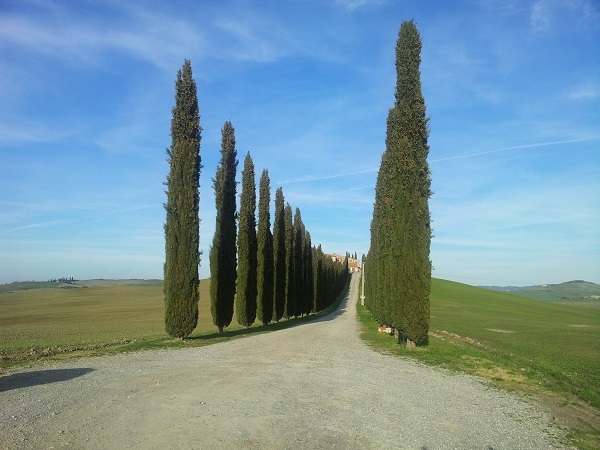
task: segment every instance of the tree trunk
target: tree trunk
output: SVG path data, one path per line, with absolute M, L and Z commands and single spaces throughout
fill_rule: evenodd
M 223 333 L 223 326 L 218 326 L 218 333 L 221 334 Z

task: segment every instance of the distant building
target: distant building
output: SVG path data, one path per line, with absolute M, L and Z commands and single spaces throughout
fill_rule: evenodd
M 348 269 L 350 273 L 359 272 L 360 270 L 360 264 L 358 260 L 353 258 L 349 258 L 348 263 Z M 333 262 L 339 262 L 343 264 L 345 261 L 346 257 L 335 253 L 331 254 L 330 256 Z

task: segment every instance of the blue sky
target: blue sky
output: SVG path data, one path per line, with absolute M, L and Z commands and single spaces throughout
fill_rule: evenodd
M 484 1 L 310 0 L 288 1 L 89 1 L 3 0 L 0 9 L 0 283 L 72 276 L 76 278 L 161 278 L 164 255 L 164 182 L 168 169 L 165 150 L 170 144 L 170 122 L 176 72 L 190 58 L 198 89 L 202 127 L 201 220 L 202 278 L 209 277 L 208 252 L 214 229 L 214 194 L 211 181 L 219 158 L 221 129 L 226 119 L 233 122 L 240 162 L 249 150 L 259 178 L 263 167 L 269 170 L 273 190 L 282 185 L 286 200 L 299 209 L 315 243 L 321 243 L 325 252 L 368 252 L 376 175 L 384 148 L 386 115 L 394 100 L 396 39 L 401 22 L 414 18 L 422 38 L 422 82 L 430 123 L 430 162 L 434 193 L 430 205 L 435 236 L 432 243 L 433 276 L 472 284 L 522 285 L 583 279 L 600 283 L 600 4 L 594 0 Z

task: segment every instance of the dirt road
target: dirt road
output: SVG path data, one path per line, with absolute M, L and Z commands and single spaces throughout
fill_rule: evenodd
M 319 321 L 280 331 L 201 348 L 165 351 L 146 351 L 107 357 L 88 358 L 40 368 L 33 372 L 0 376 L 0 448 L 157 448 L 215 449 L 224 448 L 295 449 L 373 449 L 377 448 L 438 449 L 530 449 L 561 448 L 558 431 L 549 427 L 550 418 L 537 409 L 509 395 L 490 388 L 471 377 L 452 375 L 403 360 L 374 353 L 359 340 L 355 309 L 358 280 L 355 276 L 347 299 L 337 312 Z

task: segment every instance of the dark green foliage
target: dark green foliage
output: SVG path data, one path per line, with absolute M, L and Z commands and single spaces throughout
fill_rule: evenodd
M 274 305 L 274 250 L 273 235 L 270 230 L 270 181 L 267 169 L 264 169 L 260 180 L 259 195 L 258 227 L 257 238 L 258 242 L 257 277 L 257 317 L 263 324 L 267 324 L 273 319 Z
M 320 243 L 316 249 L 313 248 L 313 312 L 319 312 L 325 308 L 322 307 L 323 301 L 323 292 L 324 288 L 323 281 L 323 260 L 324 256 Z
M 236 190 L 237 152 L 235 148 L 235 134 L 231 123 L 227 120 L 222 131 L 221 159 L 213 183 L 215 191 L 216 209 L 216 226 L 212 245 L 210 249 L 210 262 L 211 280 L 210 291 L 213 322 L 221 333 L 232 321 L 236 283 L 236 268 L 237 264 L 236 255 Z
M 280 186 L 276 191 L 275 202 L 275 218 L 273 226 L 273 246 L 274 268 L 274 288 L 273 293 L 274 297 L 273 316 L 273 320 L 277 322 L 283 317 L 286 303 L 286 277 L 287 271 L 286 248 L 285 234 L 284 203 L 285 202 L 282 189 Z
M 312 274 L 307 282 L 312 284 L 312 307 L 314 312 L 320 312 L 330 306 L 335 299 L 344 288 L 349 274 L 345 264 L 337 261 L 335 263 L 329 255 L 324 254 L 320 244 L 316 249 L 312 248 Z
M 294 235 L 294 229 L 292 219 L 292 210 L 290 205 L 287 202 L 284 211 L 284 230 L 285 250 L 286 272 L 285 295 L 285 300 L 283 312 L 283 317 L 287 319 L 293 315 L 295 302 L 295 288 L 294 281 L 295 277 L 294 270 L 294 255 L 293 251 Z
M 293 231 L 293 243 L 292 247 L 293 257 L 293 279 L 294 295 L 291 296 L 292 301 L 291 306 L 290 315 L 297 317 L 302 314 L 302 308 L 301 303 L 304 296 L 305 285 L 304 282 L 304 264 L 303 251 L 304 253 L 303 237 L 305 231 L 299 208 L 296 208 L 294 216 Z
M 167 150 L 170 169 L 165 185 L 167 186 L 166 219 L 164 226 L 165 236 L 164 292 L 165 298 L 165 331 L 174 338 L 181 339 L 187 336 L 196 328 L 198 320 L 199 283 L 198 268 L 200 263 L 199 242 L 199 178 L 201 166 L 200 150 L 201 132 L 196 84 L 193 78 L 190 60 L 185 60 L 182 69 L 178 71 L 175 87 L 175 105 L 172 111 L 171 134 L 172 139 L 171 148 Z
M 304 245 L 303 252 L 303 286 L 302 314 L 307 315 L 314 311 L 314 287 L 313 256 L 313 252 L 310 233 L 305 230 L 303 244 Z
M 429 324 L 429 296 L 431 281 L 431 265 L 429 254 L 431 234 L 428 202 L 431 183 L 427 157 L 429 150 L 427 143 L 428 135 L 428 121 L 421 89 L 420 74 L 420 59 L 421 43 L 419 33 L 412 21 L 402 23 L 396 49 L 397 82 L 394 107 L 389 112 L 387 121 L 386 150 L 382 157 L 377 179 L 374 210 L 371 226 L 371 247 L 367 258 L 365 274 L 366 282 L 365 287 L 367 307 L 379 321 L 398 328 L 405 338 L 417 344 L 426 344 Z
M 257 303 L 257 239 L 255 211 L 256 207 L 256 190 L 254 165 L 249 152 L 245 159 L 242 174 L 242 191 L 240 201 L 238 240 L 238 257 L 237 290 L 235 309 L 238 324 L 247 327 L 253 324 L 256 317 Z

